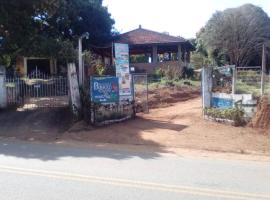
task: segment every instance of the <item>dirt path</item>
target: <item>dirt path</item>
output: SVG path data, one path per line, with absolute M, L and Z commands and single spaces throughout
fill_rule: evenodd
M 147 145 L 169 147 L 177 147 L 204 150 L 209 150 L 223 152 L 249 153 L 262 154 L 270 154 L 270 132 L 244 127 L 233 127 L 203 120 L 201 110 L 201 98 L 195 99 L 183 102 L 177 103 L 170 107 L 150 110 L 150 114 L 140 114 L 137 119 L 123 123 L 88 131 L 72 132 L 68 132 L 63 135 L 63 139 L 73 139 L 81 141 L 121 144 Z
M 183 101 L 164 108 L 152 109 L 149 114 L 141 114 L 134 120 L 99 128 L 95 128 L 89 127 L 84 124 L 77 124 L 70 129 L 72 122 L 67 108 L 61 109 L 21 112 L 8 111 L 0 112 L 0 138 L 15 138 L 25 140 L 50 142 L 55 141 L 77 141 L 97 143 L 103 143 L 133 145 L 145 145 L 149 147 L 168 148 L 182 148 L 200 150 L 208 150 L 220 152 L 242 153 L 246 153 L 270 155 L 270 131 L 264 131 L 247 127 L 233 127 L 203 120 L 202 116 L 201 101 L 200 97 L 199 98 Z

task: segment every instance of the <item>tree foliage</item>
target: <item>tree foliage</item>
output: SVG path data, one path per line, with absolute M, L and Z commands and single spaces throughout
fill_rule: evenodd
M 251 4 L 247 4 L 236 8 L 227 9 L 222 12 L 220 11 L 216 12 L 207 23 L 205 27 L 201 30 L 199 36 L 196 40 L 201 40 L 199 45 L 205 46 L 207 50 L 207 56 L 211 58 L 212 60 L 226 62 L 227 60 L 230 64 L 234 64 L 237 66 L 243 66 L 248 65 L 261 55 L 262 49 L 262 44 L 269 44 L 270 36 L 270 20 L 267 14 L 259 7 L 255 6 Z M 199 50 L 200 52 L 204 52 L 204 48 Z
M 14 57 L 18 55 L 31 56 L 36 56 L 57 57 L 67 59 L 71 59 L 75 55 L 71 55 L 74 51 L 74 47 L 77 46 L 77 40 L 83 33 L 88 32 L 90 37 L 84 48 L 89 47 L 92 45 L 103 45 L 110 41 L 114 35 L 113 28 L 114 21 L 111 17 L 107 10 L 107 8 L 102 6 L 102 0 L 18 0 L 1 0 L 0 5 L 0 55 Z

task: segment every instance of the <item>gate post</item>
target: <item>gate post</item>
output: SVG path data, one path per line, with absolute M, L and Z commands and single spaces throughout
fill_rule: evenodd
M 213 82 L 212 81 L 212 67 L 203 67 L 202 70 L 202 105 L 203 109 L 211 107 L 212 89 Z
M 4 66 L 0 66 L 0 108 L 6 108 L 7 106 L 7 96 L 6 92 L 5 79 L 6 75 L 5 68 Z
M 68 80 L 69 86 L 70 96 L 72 107 L 73 112 L 75 115 L 79 115 L 81 110 L 81 105 L 80 94 L 78 81 L 78 77 L 76 72 L 76 68 L 74 63 L 68 63 Z

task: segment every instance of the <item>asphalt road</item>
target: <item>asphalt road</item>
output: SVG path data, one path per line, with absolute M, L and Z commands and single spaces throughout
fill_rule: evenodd
M 88 148 L 82 148 L 50 144 L 37 144 L 15 141 L 0 140 L 0 199 L 9 200 L 83 200 L 118 200 L 122 199 L 129 200 L 172 200 L 176 199 L 193 200 L 201 199 L 206 200 L 229 199 L 249 200 L 254 199 L 270 200 L 270 162 L 226 160 L 194 157 L 184 157 L 168 154 L 162 154 L 153 151 L 149 152 L 139 152 L 109 148 L 92 146 Z

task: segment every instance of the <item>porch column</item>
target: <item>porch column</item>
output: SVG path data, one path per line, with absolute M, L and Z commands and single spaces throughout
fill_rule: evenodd
M 182 63 L 182 53 L 181 46 L 182 45 L 178 44 L 178 53 L 177 51 L 178 61 L 180 63 Z
M 157 63 L 158 61 L 158 56 L 157 49 L 157 45 L 154 45 L 152 48 L 152 63 Z

